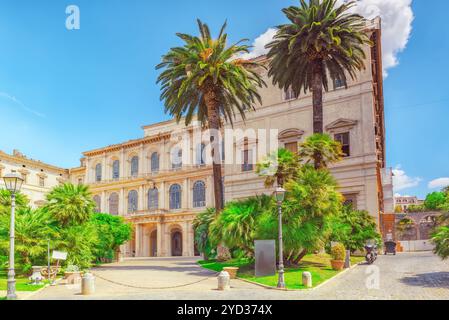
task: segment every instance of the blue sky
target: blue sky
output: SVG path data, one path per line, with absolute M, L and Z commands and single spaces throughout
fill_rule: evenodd
M 251 42 L 272 27 L 285 21 L 280 9 L 298 1 L 278 0 L 214 1 L 207 0 L 186 1 L 102 0 L 48 1 L 3 0 L 0 4 L 0 37 L 2 45 L 0 52 L 0 150 L 11 152 L 15 147 L 30 157 L 64 167 L 77 166 L 82 151 L 141 137 L 141 125 L 168 119 L 162 110 L 154 67 L 160 60 L 161 55 L 178 42 L 175 32 L 196 33 L 195 19 L 199 17 L 216 30 L 227 18 L 231 40 L 249 38 Z M 449 177 L 449 142 L 447 131 L 449 116 L 449 54 L 449 38 L 442 30 L 446 30 L 446 14 L 449 10 L 449 2 L 445 0 L 432 1 L 432 14 L 428 13 L 427 1 L 415 0 L 412 5 L 414 17 L 410 39 L 402 37 L 407 47 L 397 55 L 395 47 L 391 51 L 400 64 L 389 69 L 385 84 L 385 94 L 388 165 L 397 169 L 399 193 L 423 196 L 430 191 L 427 184 L 434 179 Z M 399 42 L 395 38 L 405 28 L 392 26 L 391 21 L 400 21 L 404 9 L 391 6 L 402 2 L 405 7 L 412 0 L 360 0 L 366 4 L 379 3 L 379 9 L 389 27 L 387 48 Z M 81 9 L 81 30 L 68 31 L 65 27 L 66 7 L 74 3 Z

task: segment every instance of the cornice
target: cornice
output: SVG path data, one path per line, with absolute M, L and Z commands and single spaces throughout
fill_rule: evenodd
M 60 174 L 63 173 L 68 173 L 68 170 L 45 163 L 37 160 L 35 160 L 20 156 L 16 156 L 8 154 L 2 151 L 0 151 L 0 161 L 5 160 L 10 162 L 24 164 L 36 167 L 43 169 L 46 169 L 51 171 L 55 171 Z

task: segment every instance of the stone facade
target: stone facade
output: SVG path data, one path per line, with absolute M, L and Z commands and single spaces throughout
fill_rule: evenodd
M 198 143 L 204 143 L 207 149 L 209 138 L 196 138 L 197 127 L 193 126 L 186 128 L 182 122 L 167 121 L 143 127 L 144 133 L 143 138 L 86 152 L 79 168 L 70 169 L 71 182 L 90 184 L 99 211 L 123 216 L 135 226 L 133 240 L 123 248 L 126 256 L 191 256 L 195 254 L 192 222 L 196 214 L 214 205 L 214 200 L 211 165 L 198 159 Z M 343 161 L 335 165 L 331 169 L 347 202 L 351 202 L 355 208 L 369 211 L 379 222 L 382 214 L 393 212 L 393 200 L 391 172 L 385 165 L 385 128 L 384 124 L 380 21 L 373 20 L 371 27 L 373 47 L 366 47 L 366 69 L 359 74 L 356 80 L 348 82 L 348 88 L 337 87 L 324 95 L 324 120 L 326 132 L 343 143 L 346 156 Z M 233 132 L 264 129 L 274 130 L 276 143 L 266 147 L 260 135 L 228 136 L 229 124 L 223 128 L 224 145 L 221 152 L 223 157 L 224 197 L 226 201 L 272 192 L 264 187 L 263 179 L 255 173 L 255 162 L 266 156 L 267 152 L 280 146 L 296 151 L 299 142 L 312 133 L 312 102 L 310 93 L 297 98 L 272 85 L 266 70 L 260 70 L 269 87 L 259 90 L 264 103 L 256 107 L 256 112 L 248 111 L 246 122 L 236 119 Z M 264 56 L 257 58 L 261 63 L 268 63 Z M 182 163 L 174 164 L 177 157 Z
M 68 177 L 68 170 L 64 169 L 38 161 L 30 159 L 17 150 L 14 150 L 12 155 L 4 152 L 0 151 L 0 177 L 5 175 L 14 171 L 22 175 L 22 178 L 25 180 L 22 186 L 21 192 L 26 195 L 30 202 L 30 205 L 35 208 L 44 204 L 46 194 L 54 187 L 65 181 Z

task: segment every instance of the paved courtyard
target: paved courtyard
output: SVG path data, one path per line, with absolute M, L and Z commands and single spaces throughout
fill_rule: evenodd
M 122 263 L 108 265 L 94 270 L 96 277 L 96 294 L 88 297 L 80 296 L 80 286 L 73 286 L 59 285 L 47 288 L 32 296 L 31 299 L 97 299 L 182 300 L 189 299 L 208 300 L 212 299 L 225 300 L 246 299 L 275 300 L 338 299 L 449 299 L 449 262 L 442 261 L 430 252 L 422 253 L 405 253 L 394 256 L 380 256 L 373 266 L 361 265 L 349 270 L 315 289 L 304 291 L 290 291 L 286 292 L 268 289 L 238 280 L 232 280 L 230 291 L 222 292 L 216 290 L 217 281 L 215 273 L 198 267 L 194 258 L 170 258 L 136 259 L 128 260 Z

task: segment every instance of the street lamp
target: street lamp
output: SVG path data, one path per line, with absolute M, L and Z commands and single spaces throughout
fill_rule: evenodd
M 14 259 L 14 254 L 15 250 L 14 246 L 15 236 L 15 201 L 16 193 L 20 191 L 24 179 L 14 171 L 10 174 L 6 174 L 3 178 L 6 188 L 11 194 L 11 207 L 10 230 L 10 243 L 9 260 L 9 264 L 7 286 L 7 300 L 13 300 L 17 299 L 16 292 L 15 270 L 14 268 L 15 264 Z
M 285 288 L 284 272 L 283 257 L 283 248 L 282 225 L 282 202 L 284 201 L 286 190 L 281 187 L 277 187 L 275 191 L 275 197 L 277 202 L 278 208 L 278 215 L 279 221 L 278 225 L 279 229 L 278 241 L 279 243 L 279 270 L 278 283 L 277 287 L 282 289 Z

